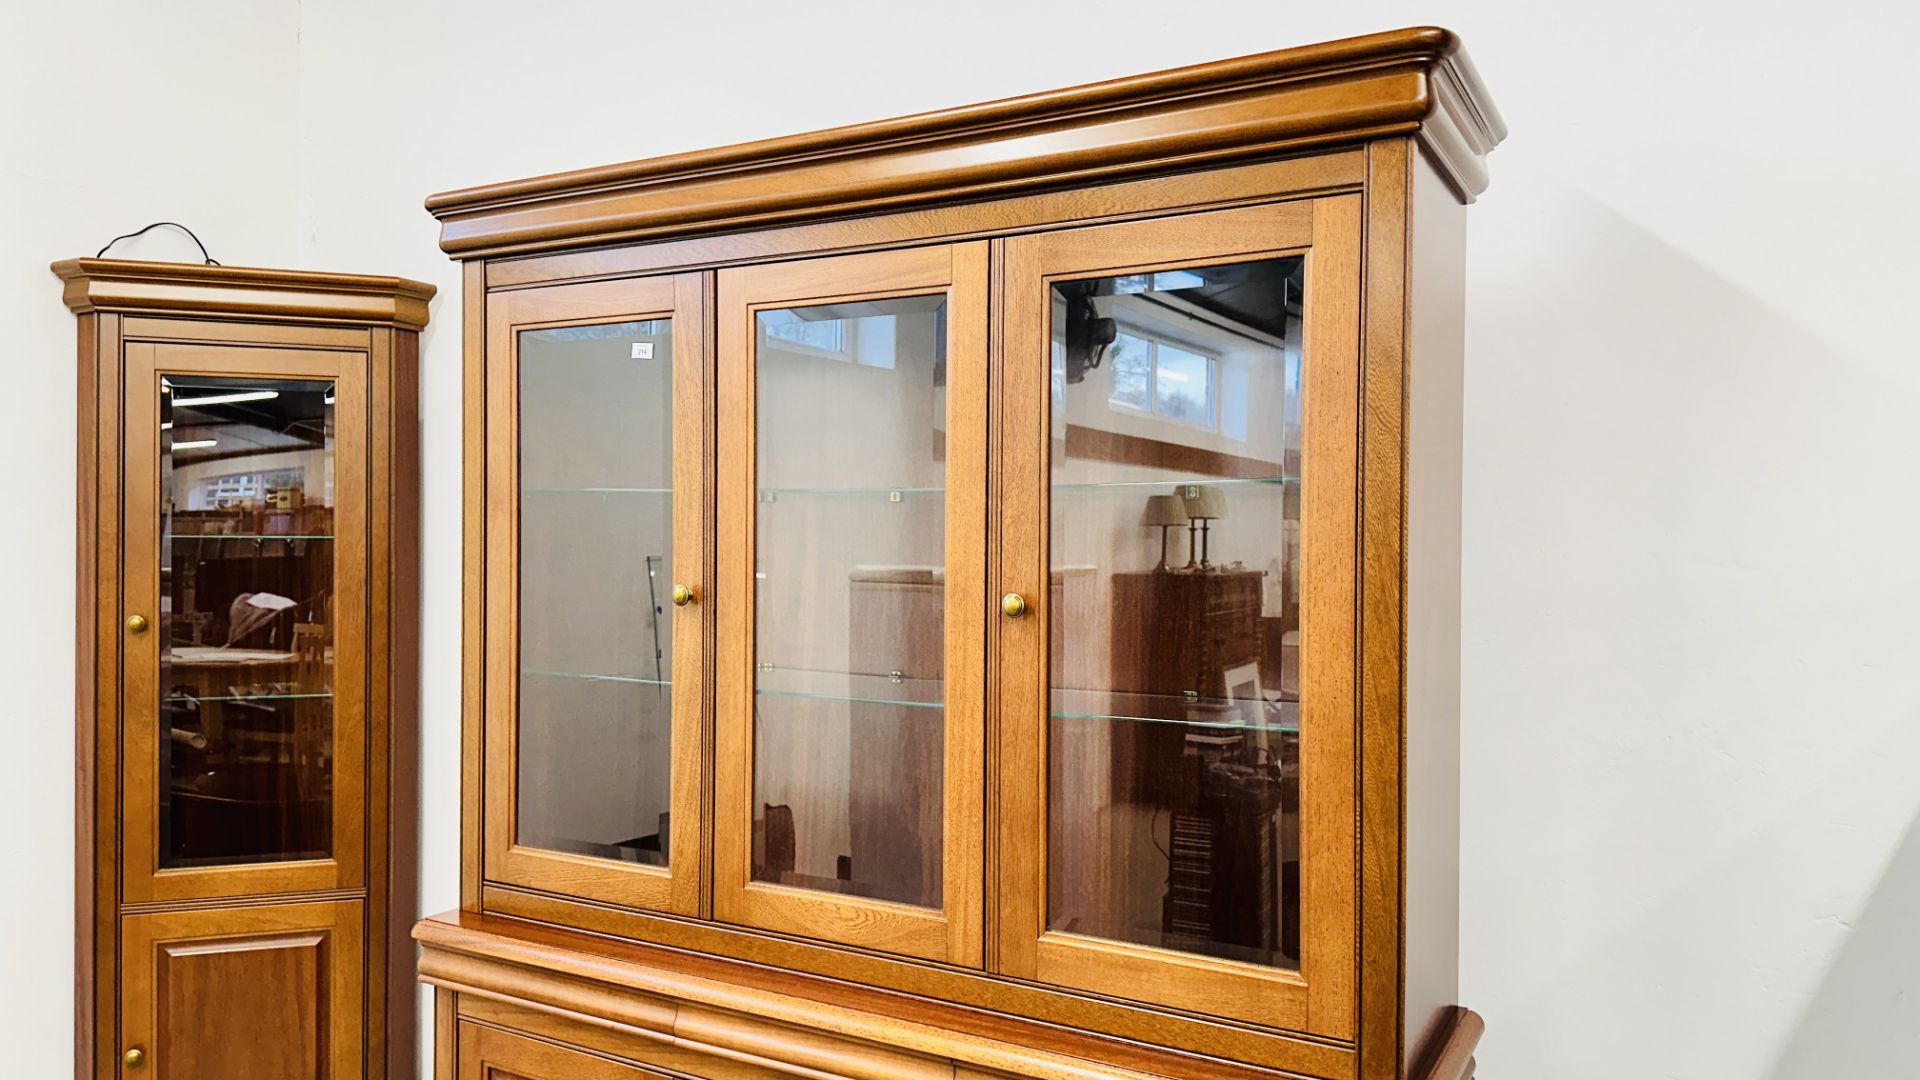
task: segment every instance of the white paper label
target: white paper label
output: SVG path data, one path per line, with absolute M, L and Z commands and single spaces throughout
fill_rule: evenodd
M 653 358 L 654 344 L 650 342 L 632 342 L 631 347 L 631 358 L 638 360 L 644 359 L 649 360 Z

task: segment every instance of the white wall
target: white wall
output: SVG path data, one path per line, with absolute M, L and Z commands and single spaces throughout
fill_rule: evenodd
M 1423 21 L 1463 32 L 1515 132 L 1471 221 L 1466 448 L 1462 998 L 1488 1016 L 1481 1075 L 1493 1079 L 1906 1077 L 1920 1047 L 1920 780 L 1918 562 L 1909 554 L 1920 513 L 1901 481 L 1920 453 L 1920 362 L 1904 318 L 1920 285 L 1920 163 L 1904 66 L 1920 17 L 1909 3 L 1622 2 L 1580 11 L 1516 2 L 1299 4 L 979 1 L 952 23 L 923 22 L 898 3 L 676 5 L 338 0 L 298 5 L 195 3 L 43 6 L 8 19 L 0 165 L 9 332 L 27 327 L 14 384 L 13 442 L 50 449 L 8 483 L 16 506 L 63 508 L 71 497 L 71 328 L 43 264 L 93 247 L 125 223 L 183 215 L 230 261 L 405 274 L 442 285 L 425 354 L 424 911 L 456 904 L 459 474 L 457 269 L 439 255 L 419 198 L 435 190 L 917 111 Z M 59 527 L 42 536 L 7 532 L 8 597 L 9 755 L 24 776 L 0 785 L 1 859 L 37 868 L 0 891 L 0 945 L 0 1024 L 20 1076 L 61 1076 L 66 1063 L 68 968 L 68 647 L 34 620 L 65 620 L 72 545 Z M 182 255 L 169 241 L 133 253 Z
M 6 328 L 0 493 L 7 507 L 0 545 L 0 675 L 4 680 L 0 747 L 0 962 L 0 1073 L 29 1080 L 70 1077 L 73 1034 L 73 693 L 74 531 L 67 516 L 75 500 L 75 327 L 47 265 L 56 259 L 93 254 L 113 236 L 163 218 L 190 223 L 222 262 L 297 265 L 304 259 L 299 217 L 292 212 L 295 134 L 283 121 L 294 109 L 298 10 L 293 2 L 106 0 L 76 5 L 7 0 L 0 9 L 0 325 Z M 197 260 L 191 240 L 165 229 L 114 248 L 133 258 Z

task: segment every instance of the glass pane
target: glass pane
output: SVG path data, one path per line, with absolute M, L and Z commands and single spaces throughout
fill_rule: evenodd
M 520 452 L 520 655 L 517 842 L 525 846 L 659 866 L 669 862 L 672 637 L 670 621 L 673 555 L 672 430 L 673 354 L 670 319 L 522 331 L 519 336 Z
M 1300 259 L 1277 260 L 1060 283 L 1053 287 L 1050 807 L 1048 926 L 1058 930 L 1285 968 L 1299 965 L 1299 787 Z
M 945 298 L 921 297 L 760 312 L 757 351 L 758 474 L 753 879 L 931 907 L 941 905 L 944 716 Z
M 324 858 L 330 854 L 333 785 L 334 389 L 331 381 L 282 381 L 173 375 L 163 378 L 160 421 L 161 533 L 160 752 L 160 866 L 172 868 Z

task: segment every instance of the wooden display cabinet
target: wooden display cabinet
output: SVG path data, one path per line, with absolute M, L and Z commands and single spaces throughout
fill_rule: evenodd
M 437 988 L 440 1077 L 678 1075 L 1442 1078 L 1468 1077 L 1480 1020 L 1457 1004 L 1459 510 L 1464 218 L 1504 127 L 1451 34 L 1417 28 L 938 113 L 432 196 L 445 250 L 464 262 L 467 365 L 466 638 L 462 910 L 419 923 L 422 978 Z
M 54 264 L 79 323 L 78 943 L 76 1076 L 88 1080 L 388 1077 L 412 1075 L 414 1067 L 413 904 L 417 719 L 417 340 L 434 288 L 405 279 L 98 259 Z

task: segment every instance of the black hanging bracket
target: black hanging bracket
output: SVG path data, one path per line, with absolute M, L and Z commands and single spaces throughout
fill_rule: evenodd
M 111 240 L 96 253 L 96 258 L 103 257 L 113 245 L 121 240 L 139 236 L 157 227 L 168 226 L 179 229 L 190 237 L 199 249 L 206 265 L 217 266 L 222 265 L 211 258 L 204 245 L 197 236 L 187 227 L 177 222 L 163 221 L 153 223 L 133 232 L 116 237 Z

